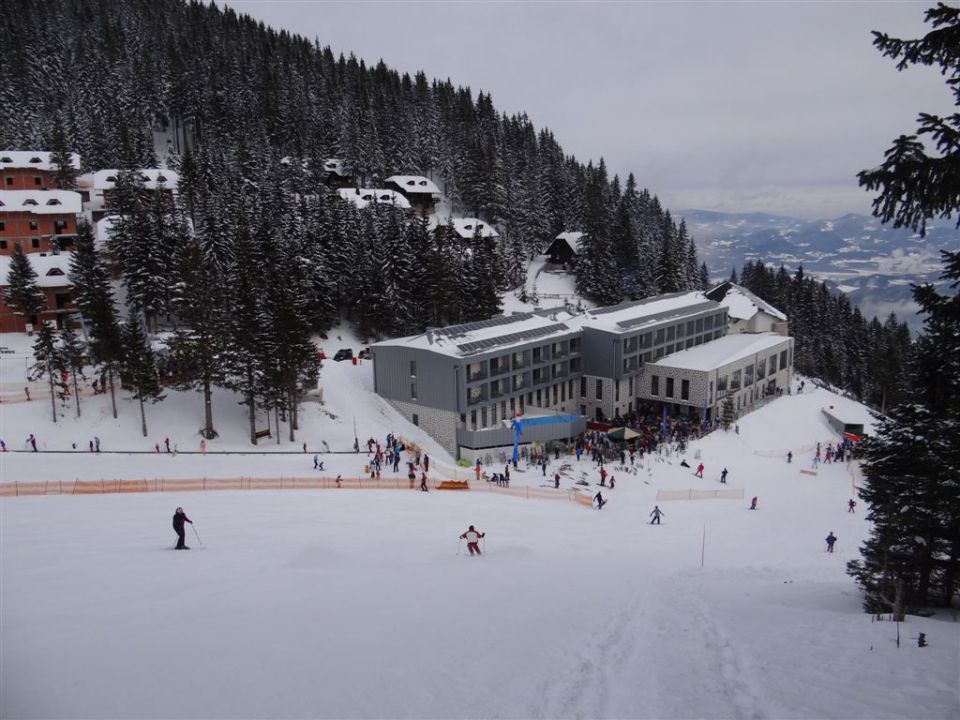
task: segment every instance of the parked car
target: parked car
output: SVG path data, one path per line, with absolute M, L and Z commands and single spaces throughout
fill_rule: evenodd
M 337 361 L 349 360 L 353 358 L 353 351 L 349 348 L 345 348 L 337 351 L 333 359 Z

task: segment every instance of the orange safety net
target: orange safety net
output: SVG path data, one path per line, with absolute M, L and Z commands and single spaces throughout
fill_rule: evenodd
M 378 480 L 364 477 L 337 478 L 323 477 L 281 477 L 270 478 L 256 477 L 174 479 L 162 478 L 127 480 L 96 480 L 9 482 L 0 484 L 0 497 L 51 495 L 82 495 L 153 492 L 195 492 L 227 490 L 367 489 L 372 490 L 401 489 L 419 491 L 419 480 L 415 484 L 406 478 L 382 478 Z M 573 490 L 553 490 L 523 487 L 503 487 L 487 484 L 487 492 L 518 497 L 567 500 L 592 506 L 590 499 Z M 435 490 L 452 489 L 470 489 L 467 483 L 454 481 L 429 481 L 428 486 Z

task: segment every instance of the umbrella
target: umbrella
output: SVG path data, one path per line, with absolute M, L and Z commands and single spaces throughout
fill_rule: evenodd
M 625 427 L 621 427 L 617 428 L 613 428 L 607 432 L 608 437 L 615 440 L 622 441 L 627 441 L 639 437 L 639 433 Z

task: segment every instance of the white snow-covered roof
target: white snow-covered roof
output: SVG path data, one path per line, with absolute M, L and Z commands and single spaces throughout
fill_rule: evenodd
M 372 346 L 398 346 L 416 348 L 458 357 L 465 357 L 495 350 L 501 352 L 506 348 L 551 340 L 556 337 L 573 334 L 577 331 L 567 323 L 573 316 L 565 311 L 559 310 L 551 314 L 518 313 L 508 316 L 499 316 L 487 320 L 430 330 L 423 334 L 379 342 Z
M 852 400 L 839 396 L 831 400 L 831 404 L 822 408 L 822 412 L 845 424 L 862 424 L 866 427 L 870 427 L 877 422 L 868 409 L 861 404 Z
M 408 210 L 411 206 L 407 198 L 397 191 L 390 189 L 360 189 L 342 188 L 337 191 L 341 198 L 351 202 L 361 209 L 365 208 L 371 203 L 377 203 L 391 205 Z
M 13 168 L 32 168 L 51 172 L 54 168 L 50 160 L 52 153 L 47 151 L 0 151 L 0 169 Z M 79 154 L 70 153 L 70 163 L 73 168 L 79 170 L 81 166 Z
M 589 327 L 616 333 L 633 332 L 648 325 L 660 324 L 666 321 L 718 308 L 719 304 L 707 299 L 701 291 L 655 296 L 644 300 L 624 303 L 619 305 L 597 308 L 577 317 L 574 322 L 581 327 Z
M 73 286 L 68 277 L 70 262 L 73 253 L 63 252 L 58 254 L 42 253 L 27 253 L 26 256 L 38 277 L 36 282 L 38 287 L 60 287 Z M 0 286 L 6 286 L 9 269 L 11 261 L 11 256 L 0 256 Z
M 407 175 L 394 175 L 387 178 L 385 182 L 392 182 L 399 186 L 404 192 L 413 193 L 417 193 L 442 194 L 439 188 L 434 182 L 423 176 Z
M 703 371 L 708 371 L 720 368 L 752 355 L 776 349 L 785 349 L 792 342 L 791 338 L 771 333 L 748 334 L 736 333 L 719 338 L 695 347 L 672 354 L 652 363 L 652 366 Z
M 481 236 L 485 238 L 490 237 L 499 237 L 495 229 L 487 223 L 476 218 L 452 218 L 452 222 L 455 232 L 461 237 L 465 239 L 471 238 L 479 227 Z
M 81 196 L 77 192 L 61 190 L 16 190 L 4 191 L 0 190 L 0 212 L 8 213 L 13 212 L 28 212 L 34 214 L 76 214 L 81 212 L 82 207 Z
M 567 231 L 559 233 L 554 240 L 563 240 L 567 242 L 570 247 L 579 254 L 581 252 L 582 240 L 586 234 L 578 231 Z
M 730 283 L 725 295 L 719 303 L 728 308 L 728 313 L 730 317 L 744 320 L 748 320 L 761 311 L 766 313 L 782 321 L 787 321 L 786 315 L 748 290 L 738 285 Z
M 137 171 L 146 189 L 154 190 L 162 185 L 165 189 L 176 190 L 179 180 L 179 173 L 169 169 L 161 169 L 145 168 Z M 103 169 L 92 173 L 92 186 L 94 190 L 109 190 L 115 188 L 119 169 Z
M 342 177 L 348 177 L 348 173 L 344 170 L 344 160 L 331 158 L 326 160 L 323 166 L 324 170 Z

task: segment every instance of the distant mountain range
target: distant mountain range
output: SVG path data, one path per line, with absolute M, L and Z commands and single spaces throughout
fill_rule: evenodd
M 782 263 L 792 274 L 801 264 L 806 274 L 845 293 L 867 319 L 878 316 L 883 320 L 891 311 L 917 331 L 922 319 L 917 316 L 910 290 L 911 283 L 936 282 L 942 270 L 939 250 L 960 248 L 960 233 L 949 219 L 929 224 L 926 238 L 912 232 L 883 225 L 874 217 L 850 214 L 831 220 L 807 220 L 761 213 L 724 213 L 700 210 L 684 210 L 679 213 L 686 221 L 688 230 L 695 240 L 700 258 L 709 268 L 713 279 L 728 279 L 734 267 L 739 274 L 745 262 L 753 259 L 778 268 Z

